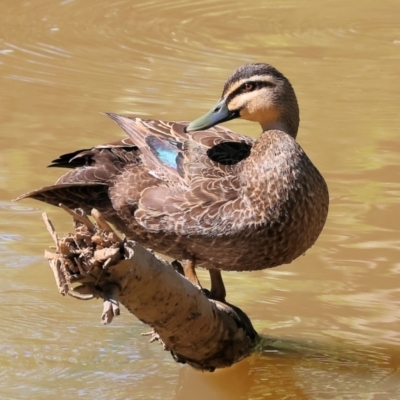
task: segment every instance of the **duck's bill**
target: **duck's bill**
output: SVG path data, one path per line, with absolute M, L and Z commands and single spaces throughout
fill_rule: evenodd
M 227 107 L 226 103 L 226 99 L 221 99 L 213 109 L 203 116 L 191 122 L 186 128 L 186 132 L 204 130 L 212 127 L 220 123 L 234 119 L 239 117 L 240 115 L 238 111 L 230 111 Z

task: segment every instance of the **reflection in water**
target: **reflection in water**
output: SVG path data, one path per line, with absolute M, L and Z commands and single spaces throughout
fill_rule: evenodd
M 304 1 L 301 6 L 293 0 L 243 2 L 203 1 L 150 1 L 108 0 L 19 2 L 4 0 L 0 3 L 0 123 L 1 129 L 0 224 L 1 278 L 0 398 L 85 398 L 246 399 L 399 399 L 400 336 L 399 247 L 399 125 L 400 81 L 398 69 L 400 55 L 398 23 L 399 5 L 396 0 L 360 3 L 339 0 L 334 3 Z M 98 112 L 111 111 L 171 120 L 191 120 L 212 105 L 225 78 L 238 66 L 249 61 L 269 62 L 285 73 L 293 83 L 300 102 L 301 114 L 299 141 L 328 182 L 332 198 L 328 222 L 318 243 L 295 263 L 269 271 L 224 274 L 231 301 L 246 310 L 258 331 L 272 338 L 256 354 L 232 368 L 208 374 L 174 364 L 162 349 L 139 336 L 146 328 L 126 313 L 110 327 L 99 326 L 100 306 L 99 302 L 82 303 L 58 297 L 50 272 L 41 255 L 51 241 L 41 225 L 40 211 L 49 211 L 60 232 L 70 230 L 70 221 L 54 208 L 33 202 L 13 204 L 9 201 L 23 192 L 55 181 L 61 171 L 44 169 L 58 155 L 118 138 L 121 133 Z M 252 125 L 238 121 L 228 125 L 244 134 L 259 135 Z

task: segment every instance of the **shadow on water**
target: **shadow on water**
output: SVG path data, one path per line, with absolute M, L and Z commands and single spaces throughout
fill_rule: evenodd
M 216 371 L 215 373 L 201 373 L 188 368 L 182 368 L 175 399 L 179 400 L 188 399 L 243 399 L 344 399 L 355 400 L 362 399 L 396 399 L 400 392 L 400 372 L 397 366 L 400 354 L 396 348 L 369 347 L 339 343 L 326 343 L 314 340 L 281 338 L 264 337 L 252 356 L 229 369 Z M 387 397 L 389 392 L 392 397 Z

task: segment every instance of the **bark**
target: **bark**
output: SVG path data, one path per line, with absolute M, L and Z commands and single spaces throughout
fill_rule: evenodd
M 159 258 L 136 242 L 121 239 L 95 209 L 92 214 L 97 223 L 93 224 L 81 210 L 73 211 L 66 209 L 74 217 L 75 233 L 60 239 L 46 215 L 43 215 L 48 229 L 56 245 L 56 252 L 45 251 L 45 256 L 49 261 L 60 293 L 70 295 L 79 299 L 104 298 L 104 306 L 101 320 L 106 325 L 120 313 L 119 302 L 140 320 L 153 328 L 151 341 L 159 340 L 177 362 L 188 363 L 194 368 L 212 371 L 217 368 L 227 367 L 249 355 L 259 339 L 249 319 L 243 311 L 233 305 L 208 299 L 205 293 L 193 285 L 169 263 Z

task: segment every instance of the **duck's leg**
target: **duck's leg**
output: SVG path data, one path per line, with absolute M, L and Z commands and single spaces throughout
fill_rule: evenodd
M 195 256 L 184 254 L 183 257 L 182 261 L 182 265 L 185 277 L 194 285 L 201 289 L 202 288 L 197 276 L 195 269 L 196 261 Z
M 209 297 L 212 299 L 217 300 L 221 302 L 225 302 L 226 292 L 224 284 L 222 278 L 221 271 L 217 269 L 211 268 L 213 269 L 209 269 L 210 278 L 211 280 L 211 289 Z

